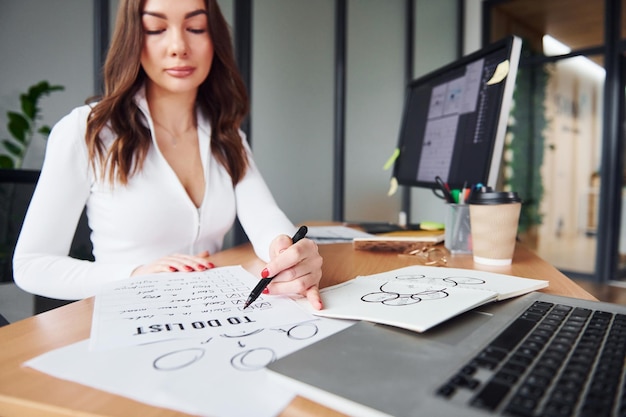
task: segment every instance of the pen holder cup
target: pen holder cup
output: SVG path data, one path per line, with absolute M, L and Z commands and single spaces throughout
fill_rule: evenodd
M 453 254 L 472 254 L 472 245 L 470 221 L 469 209 L 469 205 L 463 204 L 448 204 L 445 222 L 445 235 L 444 246 Z

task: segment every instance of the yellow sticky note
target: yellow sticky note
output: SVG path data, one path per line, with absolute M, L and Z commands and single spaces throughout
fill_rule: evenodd
M 502 81 L 508 75 L 510 66 L 509 60 L 506 60 L 497 65 L 497 66 L 493 75 L 489 81 L 488 80 L 487 85 L 491 85 L 496 84 Z
M 392 177 L 390 181 L 390 187 L 388 192 L 388 196 L 391 196 L 395 194 L 398 188 L 398 183 L 396 178 L 394 177 Z
M 388 170 L 394 163 L 395 161 L 398 157 L 400 153 L 400 152 L 399 148 L 396 148 L 393 153 L 384 165 L 383 168 L 384 170 Z

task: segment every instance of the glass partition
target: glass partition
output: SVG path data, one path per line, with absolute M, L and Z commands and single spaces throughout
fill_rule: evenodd
M 553 0 L 542 2 L 531 0 L 485 1 L 487 19 L 484 23 L 485 39 L 493 41 L 511 34 L 524 38 L 523 58 L 520 65 L 505 157 L 504 184 L 526 196 L 520 228 L 522 239 L 547 260 L 569 276 L 605 282 L 620 279 L 619 272 L 608 277 L 605 271 L 595 271 L 599 264 L 606 265 L 606 254 L 596 254 L 599 235 L 601 171 L 604 178 L 623 182 L 624 174 L 602 169 L 605 114 L 617 111 L 623 122 L 623 104 L 610 101 L 611 109 L 605 109 L 604 91 L 606 80 L 605 61 L 615 55 L 607 54 L 605 29 L 618 20 L 619 14 L 606 16 L 605 7 L 613 9 L 620 1 L 622 22 L 626 22 L 626 0 L 609 0 L 594 2 L 583 0 Z M 619 234 L 619 260 L 618 271 L 622 269 L 626 255 L 626 231 L 619 218 L 610 220 L 610 233 Z M 621 23 L 619 49 L 625 49 L 626 26 Z M 623 214 L 626 205 L 621 197 L 617 199 Z

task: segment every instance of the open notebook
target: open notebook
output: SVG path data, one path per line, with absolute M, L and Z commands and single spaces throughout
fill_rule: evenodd
M 395 326 L 419 332 L 423 332 L 455 316 L 484 304 L 517 296 L 549 286 L 548 281 L 538 280 L 480 271 L 472 270 L 423 266 L 411 266 L 368 276 L 360 276 L 344 283 L 322 289 L 321 294 L 325 309 L 319 311 L 312 309 L 305 299 L 299 301 L 301 306 L 316 315 L 334 318 L 363 320 Z

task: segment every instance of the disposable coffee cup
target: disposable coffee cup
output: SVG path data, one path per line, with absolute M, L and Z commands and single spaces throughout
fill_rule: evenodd
M 489 265 L 507 265 L 511 264 L 515 249 L 521 206 L 521 200 L 516 192 L 496 192 L 492 191 L 478 192 L 472 193 L 468 202 L 470 209 L 470 220 L 474 262 Z

